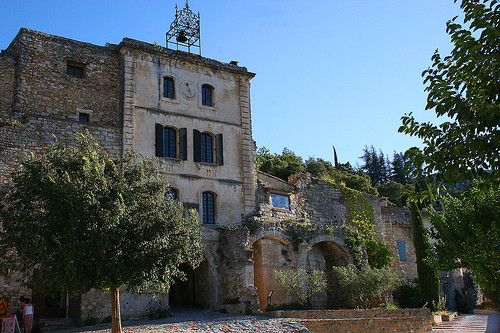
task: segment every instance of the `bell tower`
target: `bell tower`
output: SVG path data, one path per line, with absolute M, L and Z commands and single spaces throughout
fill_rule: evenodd
M 201 56 L 200 29 L 200 16 L 199 11 L 196 15 L 190 8 L 187 0 L 186 1 L 184 8 L 179 10 L 176 4 L 176 12 L 174 21 L 171 23 L 169 31 L 166 34 L 166 47 L 169 48 L 169 44 L 174 44 L 179 51 L 179 47 L 186 49 L 188 53 L 191 53 L 191 48 L 198 48 L 199 55 Z

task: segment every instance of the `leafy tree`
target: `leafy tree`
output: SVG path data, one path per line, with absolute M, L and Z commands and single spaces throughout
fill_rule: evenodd
M 167 195 L 168 185 L 161 173 L 159 161 L 131 155 L 118 159 L 113 158 L 101 150 L 97 142 L 88 134 L 76 134 L 76 147 L 66 149 L 60 144 L 55 144 L 45 156 L 35 156 L 24 162 L 19 171 L 13 175 L 11 186 L 2 199 L 0 213 L 1 228 L 0 241 L 3 257 L 14 248 L 16 254 L 10 257 L 13 268 L 32 278 L 33 267 L 38 270 L 36 283 L 45 291 L 60 292 L 69 292 L 75 295 L 86 293 L 92 288 L 111 290 L 112 300 L 112 332 L 121 332 L 119 296 L 119 287 L 125 285 L 131 290 L 155 293 L 168 291 L 175 278 L 184 278 L 185 274 L 178 267 L 185 263 L 195 268 L 202 258 L 201 232 L 196 218 L 183 218 L 183 205 Z
M 390 180 L 401 184 L 405 184 L 409 182 L 408 169 L 408 167 L 405 158 L 405 154 L 401 153 L 397 153 L 394 151 L 391 171 L 390 174 Z
M 319 293 L 323 292 L 327 290 L 327 279 L 325 273 L 320 270 L 315 270 L 309 271 L 303 268 L 297 268 L 299 269 L 287 270 L 278 270 L 274 271 L 275 278 L 279 288 L 285 292 L 287 296 L 298 299 L 301 304 L 311 307 L 311 298 Z
M 423 72 L 424 80 L 428 94 L 426 110 L 433 109 L 438 117 L 446 116 L 449 120 L 438 125 L 417 122 L 411 113 L 402 117 L 402 125 L 398 131 L 423 139 L 424 149 L 412 149 L 412 158 L 414 163 L 422 168 L 426 175 L 436 174 L 437 180 L 450 184 L 466 179 L 483 179 L 488 183 L 498 183 L 500 179 L 500 161 L 499 157 L 500 137 L 500 31 L 500 3 L 496 0 L 462 0 L 461 5 L 465 15 L 464 22 L 469 27 L 464 27 L 456 21 L 456 17 L 447 23 L 447 32 L 450 36 L 454 47 L 449 56 L 442 57 L 437 50 L 432 58 L 433 62 L 432 66 Z
M 394 260 L 394 256 L 387 246 L 380 240 L 372 239 L 367 241 L 366 242 L 366 249 L 368 260 L 370 267 L 376 268 L 391 267 Z
M 286 181 L 290 175 L 300 172 L 304 172 L 305 169 L 302 158 L 298 156 L 292 151 L 286 148 L 284 148 L 281 155 L 275 154 L 271 154 L 267 148 L 263 147 L 258 150 L 257 155 L 257 167 L 260 171 L 268 173 L 282 179 Z
M 335 266 L 332 268 L 339 281 L 340 285 L 347 294 L 356 299 L 363 308 L 368 308 L 377 305 L 385 293 L 389 292 L 394 285 L 397 279 L 396 275 L 391 267 L 373 268 L 367 265 L 359 268 L 353 265 L 348 266 Z
M 383 197 L 388 197 L 389 203 L 399 207 L 405 207 L 410 196 L 415 190 L 414 184 L 408 184 L 404 185 L 398 182 L 393 181 L 383 184 L 377 184 L 376 187 L 379 194 Z
M 415 253 L 416 255 L 417 269 L 420 287 L 424 295 L 424 300 L 430 308 L 440 300 L 440 291 L 439 276 L 436 268 L 434 252 L 429 242 L 429 236 L 427 230 L 424 225 L 420 211 L 415 201 L 411 201 L 410 204 L 411 217 L 413 226 Z
M 493 291 L 500 291 L 500 187 L 498 185 L 487 190 L 478 192 L 477 188 L 468 192 L 461 198 L 447 197 L 445 201 L 443 213 L 434 213 L 431 217 L 431 221 L 435 230 L 434 235 L 437 241 L 436 246 L 440 267 L 446 270 L 461 267 L 465 267 L 472 271 L 478 282 Z

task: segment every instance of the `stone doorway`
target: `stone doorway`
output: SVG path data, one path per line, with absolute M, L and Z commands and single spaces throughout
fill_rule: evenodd
M 77 319 L 81 317 L 81 297 L 72 298 L 67 294 L 63 294 L 55 293 L 51 294 L 37 293 L 33 293 L 33 305 L 35 309 L 34 315 L 35 319 L 44 318 L 73 318 Z
M 296 302 L 295 300 L 286 296 L 283 292 L 278 289 L 274 275 L 274 270 L 289 270 L 293 267 L 297 267 L 296 257 L 292 251 L 289 243 L 282 239 L 277 237 L 265 237 L 258 240 L 252 245 L 254 266 L 254 285 L 257 289 L 257 293 L 259 300 L 259 309 L 265 311 L 267 307 L 269 294 L 273 291 L 270 300 L 272 305 Z
M 169 292 L 169 303 L 171 307 L 187 307 L 210 308 L 215 308 L 217 303 L 217 289 L 215 275 L 213 271 L 212 266 L 206 259 L 194 270 L 186 265 L 180 268 L 186 273 L 187 281 L 176 280 Z
M 313 304 L 315 307 L 331 309 L 337 309 L 349 307 L 350 300 L 348 298 L 343 292 L 331 268 L 334 266 L 347 266 L 349 262 L 349 255 L 347 250 L 336 242 L 330 241 L 324 241 L 314 244 L 307 256 L 307 269 L 320 269 L 325 271 L 328 285 L 328 291 L 320 295 L 316 296 L 313 300 Z

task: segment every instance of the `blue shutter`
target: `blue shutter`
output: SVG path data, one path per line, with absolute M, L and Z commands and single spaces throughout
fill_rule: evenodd
M 407 260 L 406 249 L 406 242 L 401 240 L 398 240 L 396 241 L 398 250 L 399 257 L 401 261 L 405 261 Z

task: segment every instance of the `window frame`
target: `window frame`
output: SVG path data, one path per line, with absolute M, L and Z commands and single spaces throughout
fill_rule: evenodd
M 213 164 L 214 162 L 214 136 L 212 133 L 206 132 L 202 132 L 200 138 L 200 143 L 201 157 L 200 162 Z M 209 143 L 210 147 L 207 147 L 208 143 L 208 138 L 210 141 Z
M 178 153 L 179 149 L 178 148 L 178 139 L 179 135 L 178 133 L 178 129 L 175 128 L 171 126 L 164 126 L 163 131 L 163 156 L 161 157 L 178 158 L 179 154 Z M 170 142 L 170 139 L 173 139 L 174 143 Z
M 215 224 L 216 218 L 216 195 L 214 192 L 208 191 L 204 191 L 206 192 L 202 192 L 202 223 L 205 224 Z
M 187 160 L 187 128 L 177 128 L 169 125 L 165 126 L 159 123 L 155 123 L 154 147 L 155 157 L 163 157 L 182 160 Z M 165 148 L 166 144 L 166 139 L 165 130 L 170 129 L 175 131 L 175 158 L 171 154 L 167 157 Z
M 87 113 L 80 112 L 78 116 L 78 121 L 82 123 L 89 123 L 90 121 L 90 115 L 91 114 Z
M 271 205 L 273 209 L 277 209 L 289 211 L 291 210 L 291 198 L 289 193 L 276 192 L 272 192 L 271 191 L 270 196 Z M 283 198 L 285 198 L 286 197 L 288 202 L 287 203 L 285 206 L 286 207 L 281 207 L 275 206 L 275 201 L 273 200 L 273 196 L 279 196 Z
M 77 78 L 81 78 L 86 76 L 86 65 L 81 63 L 74 62 L 68 61 L 67 63 L 66 70 L 66 74 L 73 77 Z
M 172 99 L 176 99 L 175 79 L 173 77 L 169 76 L 164 76 L 163 79 L 163 91 L 162 96 L 163 98 Z M 171 91 L 171 97 L 170 94 L 169 94 Z
M 208 107 L 213 108 L 215 105 L 215 90 L 213 86 L 209 84 L 203 84 L 201 88 L 201 105 L 204 107 Z
M 170 194 L 172 195 L 173 200 L 178 201 L 179 199 L 179 190 L 177 188 L 171 187 L 170 187 L 168 191 L 165 193 L 165 197 L 166 196 Z

